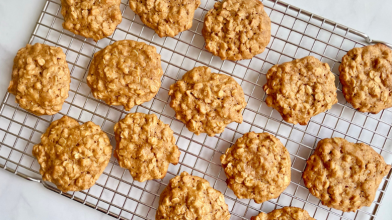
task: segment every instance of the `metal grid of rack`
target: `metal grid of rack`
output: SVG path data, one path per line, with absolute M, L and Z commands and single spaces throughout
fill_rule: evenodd
M 122 0 L 121 7 L 123 20 L 112 36 L 96 42 L 76 35 L 63 29 L 60 0 L 47 0 L 29 42 L 31 44 L 39 42 L 62 48 L 66 54 L 72 78 L 69 96 L 60 113 L 53 116 L 35 116 L 21 109 L 15 102 L 12 94 L 6 93 L 0 109 L 0 167 L 29 180 L 40 182 L 48 189 L 119 219 L 154 219 L 160 194 L 171 178 L 183 171 L 205 178 L 215 188 L 223 193 L 233 219 L 248 219 L 261 211 L 266 212 L 285 206 L 295 206 L 305 209 L 316 219 L 375 219 L 390 180 L 391 172 L 381 183 L 374 202 L 370 207 L 365 207 L 354 213 L 345 213 L 322 205 L 320 201 L 309 193 L 301 178 L 307 160 L 320 139 L 336 136 L 343 137 L 352 142 L 363 142 L 370 145 L 383 156 L 387 163 L 392 164 L 392 109 L 387 109 L 375 115 L 357 112 L 345 100 L 341 92 L 341 86 L 336 76 L 339 103 L 334 105 L 332 109 L 316 116 L 306 126 L 294 125 L 284 122 L 279 114 L 265 104 L 265 94 L 262 87 L 266 80 L 265 74 L 271 66 L 305 56 L 312 55 L 329 64 L 334 74 L 338 77 L 338 68 L 341 58 L 348 50 L 374 42 L 367 35 L 277 0 L 261 0 L 272 21 L 272 38 L 266 50 L 252 59 L 235 62 L 223 61 L 204 50 L 204 40 L 201 34 L 204 17 L 208 10 L 213 7 L 215 0 L 202 0 L 200 7 L 196 10 L 192 28 L 173 38 L 160 38 L 149 28 L 130 10 L 127 0 Z M 103 102 L 92 97 L 85 80 L 88 67 L 94 53 L 115 41 L 124 39 L 142 41 L 155 46 L 161 55 L 164 74 L 161 88 L 154 99 L 139 106 L 135 106 L 130 112 L 154 113 L 163 121 L 171 126 L 181 152 L 180 162 L 177 166 L 171 165 L 165 178 L 161 180 L 153 180 L 142 183 L 133 180 L 128 171 L 119 167 L 117 161 L 113 158 L 95 185 L 86 191 L 62 193 L 52 184 L 41 180 L 39 173 L 39 165 L 32 155 L 32 147 L 40 141 L 40 137 L 51 122 L 67 114 L 82 123 L 92 121 L 101 126 L 111 139 L 111 144 L 115 146 L 113 131 L 114 124 L 128 113 L 122 107 L 108 106 Z M 205 65 L 211 67 L 213 71 L 231 75 L 243 87 L 248 104 L 243 113 L 243 124 L 231 123 L 222 134 L 211 137 L 202 134 L 198 136 L 188 131 L 186 127 L 174 117 L 175 113 L 168 105 L 170 99 L 168 92 L 169 87 L 187 71 L 198 65 Z M 225 182 L 226 177 L 220 165 L 219 156 L 239 138 L 248 131 L 269 132 L 277 136 L 290 152 L 292 163 L 292 179 L 288 188 L 277 198 L 257 205 L 253 200 L 237 199 Z

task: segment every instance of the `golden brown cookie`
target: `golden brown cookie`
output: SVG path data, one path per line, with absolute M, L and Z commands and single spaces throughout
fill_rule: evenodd
M 233 122 L 242 123 L 242 111 L 245 107 L 246 103 L 243 91 L 241 87 L 232 77 L 223 74 L 211 73 L 210 67 L 200 66 L 188 71 L 182 78 L 170 87 L 169 95 L 171 95 L 171 99 L 170 106 L 176 111 L 176 118 L 185 123 L 188 129 L 198 135 L 201 133 L 207 133 L 210 137 L 223 132 L 225 128 L 228 124 Z
M 141 18 L 142 22 L 152 29 L 161 37 L 174 37 L 179 33 L 186 30 L 190 29 L 192 27 L 192 23 L 195 11 L 200 4 L 200 0 L 130 0 L 129 3 L 131 9 Z
M 156 48 L 147 44 L 130 40 L 122 40 L 114 43 L 106 47 L 100 51 L 94 54 L 94 57 L 90 66 L 87 78 L 87 83 L 91 89 L 95 98 L 100 99 L 111 105 L 122 105 L 128 111 L 134 106 L 151 100 L 157 93 L 160 87 L 163 73 L 161 66 L 160 55 L 156 52 Z
M 254 56 L 264 51 L 270 40 L 271 34 L 271 25 L 270 18 L 264 10 L 263 4 L 258 0 L 225 0 L 222 2 L 216 2 L 213 9 L 209 10 L 205 17 L 205 21 L 202 31 L 206 44 L 206 49 L 214 55 L 218 56 L 223 60 L 235 60 L 250 59 Z
M 62 10 L 61 8 L 61 13 L 64 17 L 63 28 L 75 34 L 80 35 L 87 38 L 92 38 L 96 41 L 108 36 L 112 35 L 118 24 L 122 22 L 122 17 L 120 9 L 121 0 L 61 0 Z
M 323 205 L 346 212 L 351 211 L 355 211 L 363 206 L 370 206 L 375 198 L 376 192 L 383 177 L 388 174 L 391 166 L 385 163 L 383 157 L 366 144 L 360 143 L 355 144 L 341 138 L 328 138 L 320 141 L 317 146 L 313 155 L 307 161 L 307 166 L 303 174 L 304 183 L 309 190 L 311 194 L 320 199 Z
M 286 189 L 290 182 L 291 178 L 291 161 L 289 153 L 282 143 L 274 136 L 268 133 L 258 133 L 250 132 L 245 134 L 235 142 L 235 144 L 226 150 L 226 153 L 221 156 L 221 162 L 226 174 L 228 187 L 233 190 L 236 196 L 241 199 L 254 199 L 256 203 L 261 203 L 271 199 L 276 198 Z
M 251 220 L 315 220 L 314 218 L 310 217 L 309 213 L 307 211 L 300 208 L 294 207 L 284 207 L 280 209 L 277 209 L 267 214 L 265 213 L 260 213 L 259 215 L 255 216 L 252 217 Z
M 342 62 L 339 68 L 340 74 L 339 78 L 342 85 L 342 91 L 347 101 L 357 110 L 363 112 L 369 112 L 375 114 L 384 109 L 392 107 L 392 50 L 384 44 L 377 44 L 360 48 L 355 48 L 351 50 L 342 58 Z
M 172 220 L 176 219 L 203 220 L 230 220 L 230 214 L 228 210 L 228 206 L 225 202 L 224 197 L 222 193 L 212 188 L 207 180 L 196 176 L 191 176 L 186 172 L 182 172 L 180 176 L 177 176 L 170 180 L 169 184 L 163 191 L 160 196 L 158 209 L 156 215 L 156 220 Z
M 98 178 L 102 174 L 110 159 L 112 150 L 108 136 L 100 129 L 100 127 L 92 122 L 87 122 L 81 125 L 75 120 L 67 116 L 65 116 L 60 119 L 52 122 L 46 131 L 41 137 L 41 142 L 33 147 L 33 154 L 37 159 L 40 166 L 40 172 L 44 181 L 49 181 L 55 184 L 57 188 L 64 192 L 71 191 L 79 191 L 87 189 L 93 186 Z
M 267 73 L 267 83 L 262 87 L 268 96 L 265 101 L 267 105 L 277 110 L 281 115 L 284 120 L 290 123 L 297 124 L 306 125 L 310 118 L 329 109 L 338 102 L 335 83 L 335 77 L 331 71 L 329 65 L 321 62 L 313 56 L 308 56 L 301 59 L 295 60 L 278 65 L 273 66 Z
M 172 131 L 168 124 L 164 124 L 155 114 L 131 113 L 117 123 L 114 128 L 116 143 L 116 148 L 114 152 L 114 155 L 117 159 L 121 167 L 128 169 L 133 178 L 139 182 L 143 182 L 147 180 L 158 179 L 164 178 L 168 169 L 169 163 L 176 165 L 179 160 L 180 152 L 178 148 L 175 144 L 175 139 Z
M 68 96 L 70 85 L 70 72 L 66 60 L 66 56 L 60 47 L 53 47 L 43 44 L 37 43 L 33 45 L 28 45 L 24 48 L 20 49 L 14 59 L 14 62 L 11 81 L 8 88 L 8 92 L 15 95 L 16 102 L 20 105 L 20 107 L 36 115 L 53 115 L 60 111 L 64 102 Z

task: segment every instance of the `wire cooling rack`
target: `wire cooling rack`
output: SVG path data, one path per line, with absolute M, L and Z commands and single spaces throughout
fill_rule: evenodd
M 248 219 L 261 211 L 266 212 L 285 206 L 295 206 L 305 209 L 316 219 L 375 219 L 390 180 L 391 172 L 381 183 L 374 201 L 370 207 L 365 207 L 354 213 L 345 213 L 322 205 L 319 200 L 310 194 L 301 178 L 307 160 L 320 139 L 338 136 L 353 142 L 363 142 L 372 146 L 390 165 L 392 161 L 392 109 L 387 109 L 375 115 L 356 112 L 344 99 L 338 77 L 338 66 L 343 55 L 350 49 L 372 43 L 371 39 L 365 34 L 323 18 L 280 1 L 263 0 L 263 4 L 272 21 L 272 37 L 270 43 L 265 51 L 252 59 L 235 62 L 223 61 L 204 50 L 204 40 L 201 34 L 204 16 L 214 4 L 215 0 L 202 0 L 201 6 L 196 10 L 192 28 L 173 38 L 160 38 L 149 28 L 130 10 L 127 0 L 123 0 L 121 6 L 123 20 L 112 36 L 96 42 L 73 34 L 63 29 L 61 25 L 63 21 L 60 11 L 60 0 L 47 0 L 29 42 L 31 44 L 39 42 L 62 48 L 66 54 L 72 78 L 69 96 L 60 113 L 53 116 L 35 116 L 21 109 L 15 102 L 12 94 L 7 93 L 1 105 L 0 114 L 0 167 L 29 180 L 40 182 L 48 189 L 119 219 L 154 219 L 160 194 L 171 178 L 183 171 L 205 178 L 215 188 L 223 193 L 233 219 Z M 92 121 L 101 126 L 111 139 L 111 144 L 115 146 L 113 127 L 116 122 L 128 113 L 121 107 L 108 106 L 103 102 L 92 97 L 90 90 L 86 83 L 87 70 L 94 53 L 115 41 L 124 39 L 142 41 L 155 46 L 161 55 L 164 74 L 159 92 L 153 100 L 133 108 L 130 112 L 154 113 L 163 121 L 171 126 L 181 152 L 180 163 L 176 166 L 170 165 L 168 173 L 163 180 L 153 180 L 142 183 L 133 180 L 128 171 L 119 167 L 117 161 L 113 158 L 93 188 L 79 192 L 62 193 L 50 183 L 42 181 L 39 172 L 39 165 L 32 155 L 32 146 L 40 141 L 40 137 L 51 122 L 67 114 L 81 122 Z M 197 136 L 187 130 L 181 122 L 175 119 L 175 114 L 168 104 L 170 100 L 168 94 L 169 87 L 187 71 L 198 65 L 206 65 L 212 68 L 214 72 L 224 73 L 234 77 L 244 90 L 248 104 L 243 113 L 243 124 L 231 123 L 222 134 L 212 137 L 202 134 Z M 238 199 L 224 182 L 226 178 L 219 159 L 221 155 L 239 137 L 252 130 L 258 132 L 269 132 L 277 136 L 290 152 L 292 163 L 292 180 L 288 188 L 278 198 L 257 205 L 253 200 Z M 284 122 L 279 114 L 265 104 L 265 94 L 261 87 L 266 81 L 265 74 L 272 65 L 311 55 L 329 64 L 335 76 L 339 102 L 328 111 L 313 117 L 307 126 L 294 125 Z

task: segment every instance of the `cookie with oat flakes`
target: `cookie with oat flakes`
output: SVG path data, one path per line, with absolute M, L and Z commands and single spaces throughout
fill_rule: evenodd
M 328 138 L 319 141 L 313 155 L 307 161 L 307 165 L 303 174 L 303 178 L 305 185 L 309 190 L 311 194 L 320 199 L 323 205 L 346 212 L 354 212 L 364 206 L 370 206 L 374 199 L 378 188 L 384 176 L 389 173 L 391 166 L 385 163 L 384 158 L 371 147 L 363 143 L 352 143 L 342 138 Z
M 384 109 L 392 107 L 392 50 L 384 44 L 377 44 L 359 48 L 355 48 L 351 50 L 342 58 L 342 62 L 339 68 L 340 74 L 339 78 L 342 85 L 342 91 L 347 101 L 357 110 L 363 112 L 369 112 L 375 114 Z
M 278 138 L 268 133 L 260 133 L 250 132 L 245 134 L 236 141 L 234 145 L 227 149 L 220 159 L 226 175 L 228 187 L 232 190 L 237 197 L 241 199 L 254 199 L 256 203 L 261 203 L 271 199 L 277 198 L 287 187 L 291 179 L 291 161 L 290 156 L 287 150 Z
M 169 94 L 171 97 L 170 105 L 176 113 L 176 118 L 185 123 L 188 129 L 198 135 L 201 133 L 206 133 L 210 136 L 223 132 L 226 126 L 233 122 L 242 123 L 242 111 L 247 104 L 245 100 L 244 93 L 240 85 L 231 77 L 225 74 L 211 73 L 210 67 L 200 66 L 188 71 L 182 78 L 174 84 L 170 86 Z
M 161 37 L 173 37 L 181 32 L 189 29 L 192 27 L 192 23 L 195 11 L 200 5 L 200 0 L 130 0 L 129 3 L 130 8 L 141 18 L 142 22 L 152 29 Z
M 92 38 L 96 41 L 108 36 L 112 35 L 115 30 L 117 26 L 122 20 L 122 15 L 120 9 L 121 0 L 61 0 L 62 10 L 61 8 L 61 13 L 64 17 L 63 28 L 75 34 L 80 35 L 87 38 Z
M 57 188 L 64 192 L 71 191 L 79 191 L 87 189 L 93 186 L 108 164 L 112 153 L 112 148 L 108 136 L 101 130 L 99 126 L 90 121 L 81 125 L 75 120 L 67 116 L 64 116 L 60 119 L 52 122 L 46 131 L 41 137 L 41 143 L 34 146 L 32 152 L 40 165 L 40 172 L 44 181 L 49 181 L 55 184 Z
M 216 2 L 213 9 L 209 10 L 205 17 L 205 21 L 202 31 L 206 44 L 206 49 L 216 56 L 218 56 L 223 60 L 234 60 L 250 59 L 256 55 L 262 53 L 269 43 L 271 35 L 271 22 L 269 17 L 265 11 L 262 3 L 258 0 L 226 0 Z
M 199 177 L 190 175 L 186 172 L 182 172 L 181 175 L 174 177 L 160 195 L 159 204 L 155 219 L 160 220 L 188 219 L 193 220 L 199 219 L 208 220 L 230 220 L 230 214 L 228 210 L 228 206 L 225 202 L 223 194 L 211 187 L 208 181 Z
M 164 124 L 155 114 L 131 113 L 114 125 L 114 129 L 116 141 L 116 147 L 114 153 L 114 157 L 116 157 L 121 167 L 128 169 L 132 177 L 139 182 L 143 182 L 147 180 L 158 179 L 164 178 L 168 169 L 170 163 L 175 165 L 179 162 L 180 152 L 175 143 L 175 139 L 172 131 L 168 124 Z
M 163 73 L 161 66 L 160 54 L 157 53 L 155 47 L 142 42 L 138 42 L 131 40 L 122 40 L 114 43 L 95 53 L 88 72 L 87 81 L 88 86 L 90 87 L 95 98 L 100 99 L 111 105 L 122 105 L 128 111 L 134 106 L 149 101 L 156 95 L 159 90 Z
M 277 110 L 281 115 L 284 120 L 290 123 L 297 124 L 306 125 L 310 118 L 329 109 L 338 102 L 335 83 L 335 77 L 327 63 L 323 63 L 311 55 L 301 59 L 297 59 L 289 62 L 273 66 L 267 73 L 267 83 L 262 87 L 268 96 L 265 101 L 267 105 Z
M 20 49 L 14 59 L 14 63 L 12 73 L 12 78 L 7 91 L 15 95 L 15 99 L 20 107 L 36 115 L 53 115 L 60 111 L 64 102 L 68 98 L 68 94 L 70 87 L 70 73 L 65 55 L 61 48 L 49 46 L 44 44 L 37 43 L 33 45 L 28 45 L 24 48 Z
M 284 208 L 274 210 L 268 214 L 264 213 L 260 213 L 259 215 L 255 216 L 252 217 L 251 220 L 315 220 L 314 218 L 310 217 L 309 213 L 307 211 L 300 208 L 294 207 L 282 207 Z

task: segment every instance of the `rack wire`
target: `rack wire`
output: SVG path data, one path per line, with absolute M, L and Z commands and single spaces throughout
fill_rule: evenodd
M 270 43 L 264 52 L 251 59 L 236 62 L 223 61 L 204 50 L 204 40 L 201 34 L 205 13 L 214 6 L 215 0 L 202 0 L 201 6 L 196 10 L 192 28 L 173 38 L 160 38 L 149 28 L 130 10 L 127 0 L 122 0 L 121 7 L 123 20 L 112 36 L 96 42 L 76 35 L 63 29 L 60 0 L 47 0 L 29 41 L 30 44 L 41 43 L 61 47 L 66 54 L 72 80 L 69 95 L 60 113 L 53 116 L 44 116 L 38 117 L 25 111 L 16 104 L 13 94 L 6 93 L 0 109 L 0 167 L 31 181 L 39 182 L 48 189 L 119 219 L 154 219 L 160 194 L 171 179 L 183 171 L 205 178 L 216 189 L 223 193 L 233 219 L 247 219 L 261 212 L 268 212 L 284 206 L 294 206 L 306 209 L 315 219 L 375 219 L 390 181 L 391 172 L 384 178 L 377 192 L 376 198 L 370 207 L 364 207 L 356 212 L 346 213 L 323 206 L 320 201 L 309 193 L 302 180 L 302 176 L 307 160 L 320 139 L 338 136 L 353 142 L 362 142 L 370 145 L 383 156 L 387 163 L 392 164 L 392 109 L 386 109 L 376 115 L 357 112 L 344 99 L 338 77 L 338 68 L 341 58 L 352 48 L 379 42 L 392 46 L 386 42 L 372 41 L 368 35 L 336 23 L 278 0 L 261 0 L 272 21 L 272 35 Z M 171 126 L 181 152 L 180 162 L 177 166 L 171 165 L 165 178 L 161 180 L 153 180 L 142 183 L 133 180 L 128 171 L 120 167 L 113 157 L 102 175 L 93 187 L 85 191 L 62 193 L 52 184 L 41 180 L 39 173 L 39 165 L 32 155 L 32 147 L 40 141 L 40 137 L 51 122 L 67 114 L 82 123 L 92 121 L 100 126 L 110 137 L 112 145 L 115 146 L 113 127 L 116 122 L 128 113 L 121 107 L 109 106 L 93 97 L 86 83 L 87 70 L 94 53 L 115 41 L 125 39 L 142 41 L 155 46 L 161 55 L 164 74 L 161 87 L 154 100 L 135 107 L 129 112 L 155 113 L 160 119 Z M 231 123 L 222 134 L 211 137 L 202 134 L 198 136 L 188 131 L 186 127 L 174 117 L 175 113 L 168 105 L 170 99 L 168 92 L 169 87 L 187 71 L 198 65 L 208 65 L 213 71 L 231 75 L 243 87 L 248 104 L 243 113 L 243 124 Z M 290 185 L 278 198 L 257 205 L 253 200 L 238 199 L 225 183 L 226 178 L 219 159 L 221 154 L 245 133 L 251 131 L 272 133 L 278 137 L 290 152 L 292 163 L 292 179 Z M 339 102 L 329 110 L 312 118 L 308 125 L 304 126 L 289 124 L 283 121 L 280 114 L 265 104 L 265 94 L 261 87 L 266 81 L 265 74 L 272 65 L 311 55 L 329 64 L 335 76 Z

